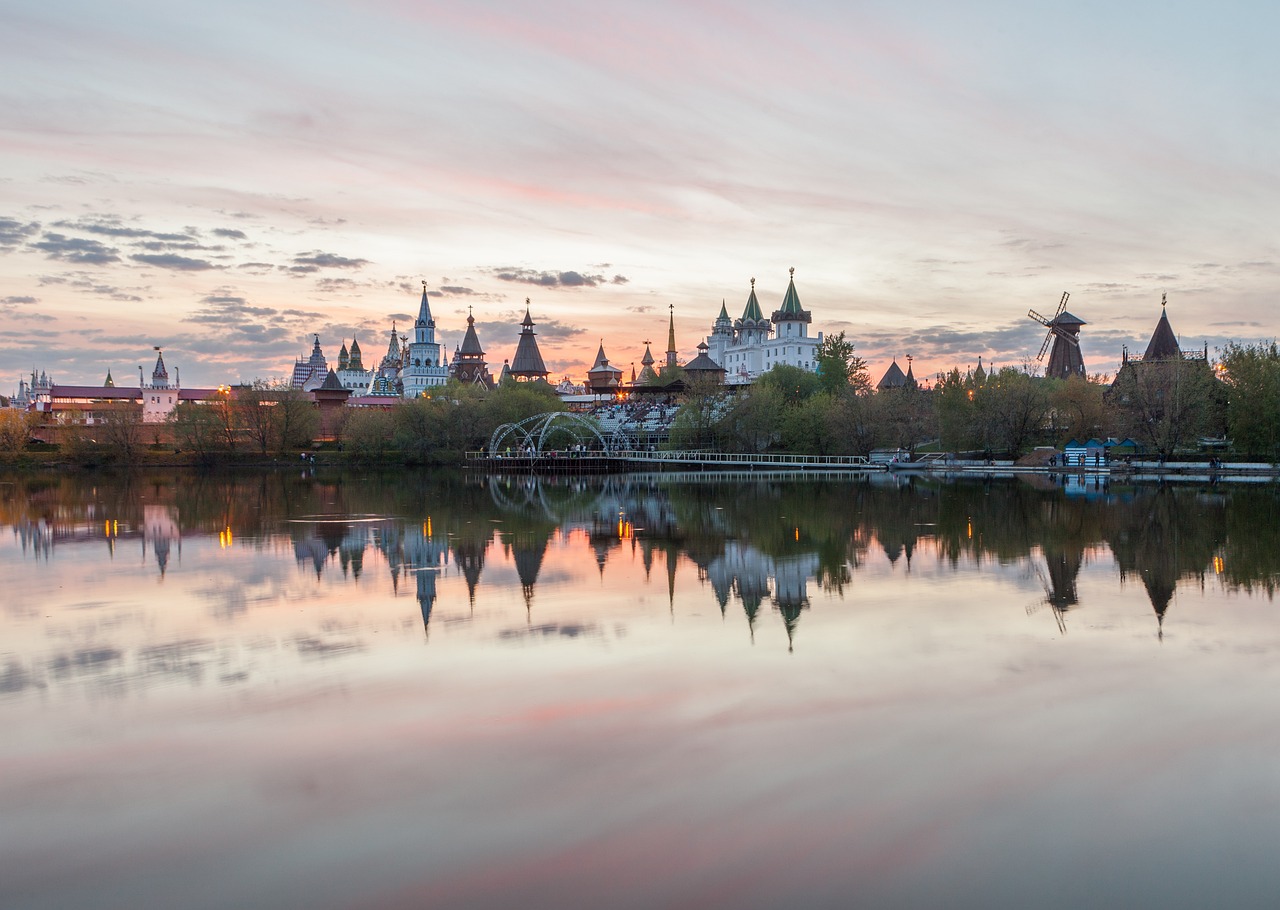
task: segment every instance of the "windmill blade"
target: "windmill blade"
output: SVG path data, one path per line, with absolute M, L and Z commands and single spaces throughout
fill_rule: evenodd
M 1051 329 L 1053 334 L 1076 347 L 1079 347 L 1079 340 L 1078 336 L 1058 326 L 1055 326 Z
M 1027 316 L 1047 327 L 1051 325 L 1051 320 L 1050 320 L 1043 316 L 1033 309 L 1029 309 Z
M 1037 357 L 1037 361 L 1042 361 L 1049 348 L 1056 333 L 1051 330 L 1050 332 L 1046 333 L 1044 341 Z
M 1069 292 L 1064 291 L 1054 317 L 1055 321 L 1065 310 L 1065 308 L 1069 299 Z

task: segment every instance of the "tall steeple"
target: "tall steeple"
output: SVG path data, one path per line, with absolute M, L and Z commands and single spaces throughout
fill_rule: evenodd
M 481 383 L 489 386 L 493 384 L 484 358 L 485 352 L 478 341 L 473 314 L 469 306 L 466 331 L 462 342 L 456 351 L 454 358 L 449 368 L 449 376 L 468 383 Z
M 675 338 L 674 319 L 674 305 L 669 303 L 669 326 L 666 364 L 668 368 L 677 366 L 677 355 Z
M 403 384 L 405 397 L 411 398 L 427 394 L 429 389 L 444 384 L 449 378 L 442 345 L 437 342 L 435 333 L 436 323 L 431 312 L 426 282 L 422 281 L 422 293 L 418 315 L 414 324 L 413 340 L 403 349 L 404 375 Z

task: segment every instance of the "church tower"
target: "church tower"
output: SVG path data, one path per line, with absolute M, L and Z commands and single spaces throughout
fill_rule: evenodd
M 409 399 L 424 394 L 429 389 L 442 385 L 447 381 L 448 373 L 442 352 L 442 345 L 437 342 L 435 334 L 436 325 L 430 309 L 426 285 L 424 280 L 419 312 L 415 321 L 413 340 L 409 343 L 403 375 L 404 395 Z
M 546 367 L 536 341 L 536 334 L 533 330 L 534 323 L 531 317 L 530 300 L 526 297 L 526 314 L 522 323 L 522 328 L 514 357 L 507 372 L 518 381 L 545 380 L 549 373 Z
M 143 423 L 163 423 L 177 406 L 180 390 L 177 383 L 170 384 L 169 375 L 165 366 L 161 349 L 157 347 L 157 359 L 150 384 L 142 383 Z
M 722 309 L 714 321 L 711 335 L 707 343 L 708 349 L 707 354 L 716 364 L 722 367 L 725 365 L 725 353 L 728 346 L 732 343 L 733 333 L 733 326 L 724 301 L 722 299 Z
M 678 366 L 677 353 L 676 349 L 674 323 L 674 305 L 669 303 L 669 321 L 668 344 L 666 354 L 666 367 L 670 368 Z
M 466 331 L 462 343 L 456 351 L 449 369 L 449 376 L 465 383 L 476 383 L 489 387 L 493 387 L 493 380 L 487 368 L 484 351 L 480 344 L 475 328 L 474 317 L 469 308 Z

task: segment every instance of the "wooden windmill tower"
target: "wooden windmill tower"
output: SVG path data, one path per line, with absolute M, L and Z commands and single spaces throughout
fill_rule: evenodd
M 1033 309 L 1028 311 L 1029 317 L 1047 327 L 1047 333 L 1036 360 L 1043 362 L 1046 352 L 1050 352 L 1045 374 L 1048 378 L 1065 379 L 1075 376 L 1082 377 L 1086 375 L 1079 342 L 1079 329 L 1087 323 L 1065 310 L 1069 296 L 1069 292 L 1064 292 L 1053 318 L 1046 318 Z

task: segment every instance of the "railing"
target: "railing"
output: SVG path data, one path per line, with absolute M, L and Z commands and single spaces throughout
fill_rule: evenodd
M 701 468 L 714 467 L 738 467 L 825 470 L 863 470 L 875 468 L 866 456 L 845 455 L 835 456 L 812 455 L 723 453 L 702 451 L 636 450 L 620 450 L 611 452 L 547 452 L 536 454 L 495 456 L 485 452 L 468 452 L 465 459 L 469 462 L 485 462 L 493 464 L 510 463 L 514 466 L 547 466 L 568 467 L 575 462 L 608 463 L 620 468 L 629 465 L 651 465 L 660 466 L 695 465 Z

